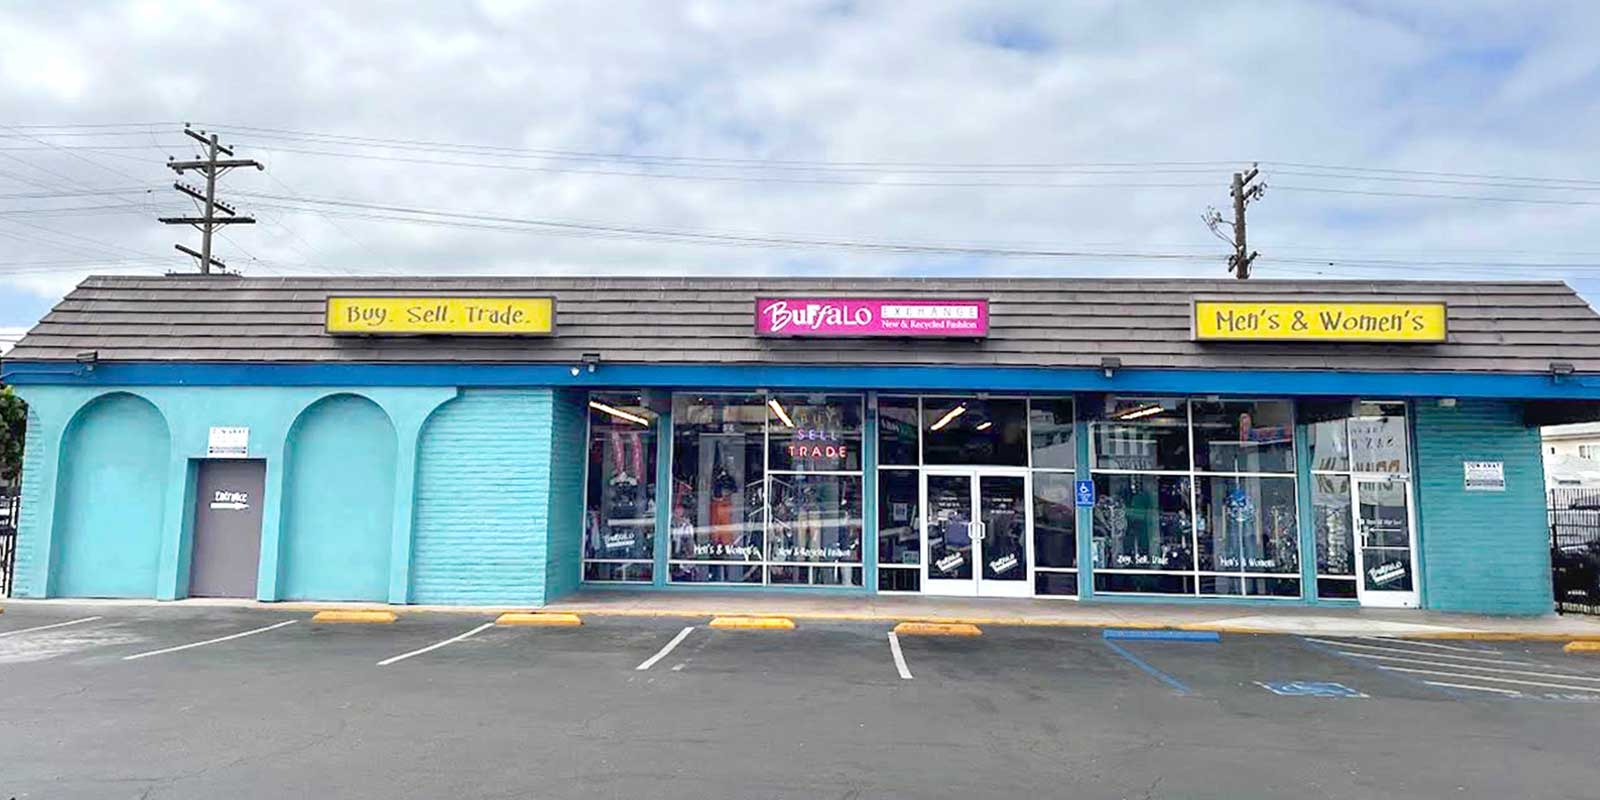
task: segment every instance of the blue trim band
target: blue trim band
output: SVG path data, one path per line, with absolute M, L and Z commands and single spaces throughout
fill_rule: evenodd
M 382 364 L 360 363 L 316 364 L 141 362 L 70 363 L 66 362 L 7 361 L 0 380 L 17 385 L 188 386 L 475 386 L 773 388 L 830 389 L 891 389 L 901 391 L 966 390 L 1060 392 L 1131 392 L 1295 396 L 1465 397 L 1539 399 L 1600 399 L 1600 382 L 1538 374 L 1487 374 L 1471 373 L 1121 369 L 1108 379 L 1100 370 L 1027 367 L 945 366 L 680 365 L 601 364 L 593 373 L 553 364 Z

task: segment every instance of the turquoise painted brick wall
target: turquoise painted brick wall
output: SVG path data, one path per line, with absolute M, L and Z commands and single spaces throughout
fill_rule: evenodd
M 18 597 L 43 597 L 43 586 L 35 587 L 30 579 L 34 573 L 35 545 L 39 538 L 37 504 L 42 500 L 41 489 L 45 474 L 43 466 L 44 452 L 42 425 L 37 414 L 30 410 L 27 415 L 21 478 L 22 501 L 14 561 L 12 595 Z
M 574 391 L 557 391 L 553 398 L 553 421 L 550 438 L 549 506 L 547 518 L 547 544 L 544 600 L 548 602 L 576 590 L 580 582 L 585 463 L 586 459 L 587 404 L 583 393 Z
M 1425 401 L 1416 403 L 1417 492 L 1421 522 L 1425 605 L 1431 609 L 1498 614 L 1539 615 L 1553 610 L 1544 482 L 1538 429 L 1522 426 L 1520 405 L 1514 402 L 1462 399 L 1454 409 Z M 1507 484 L 1504 492 L 1465 492 L 1462 462 L 1469 460 L 1503 461 Z
M 438 409 L 422 429 L 416 487 L 411 602 L 430 604 L 534 604 L 543 600 L 543 519 L 548 513 L 548 471 L 545 466 L 551 431 L 551 392 L 547 390 L 514 391 L 470 390 Z

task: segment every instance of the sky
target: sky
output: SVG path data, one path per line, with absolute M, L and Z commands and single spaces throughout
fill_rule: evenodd
M 195 156 L 186 121 L 267 168 L 226 173 L 218 194 L 258 224 L 231 226 L 216 255 L 246 275 L 561 274 L 1225 276 L 1228 247 L 1201 222 L 1208 205 L 1228 215 L 1229 175 L 1258 162 L 1265 192 L 1248 213 L 1255 278 L 1558 278 L 1600 298 L 1600 60 L 1600 2 L 1077 2 L 454 2 L 10 2 L 0 6 L 0 347 L 86 275 L 194 270 L 173 244 L 198 245 L 198 233 L 154 218 L 194 212 L 164 162 Z

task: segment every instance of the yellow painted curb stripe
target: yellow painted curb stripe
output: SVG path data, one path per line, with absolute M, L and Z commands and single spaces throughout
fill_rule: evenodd
M 754 629 L 791 630 L 796 627 L 793 620 L 785 617 L 723 616 L 714 618 L 709 624 L 711 628 L 728 629 Z
M 572 613 L 543 613 L 521 612 L 509 612 L 500 615 L 495 621 L 497 625 L 538 626 L 577 626 L 582 625 L 582 620 L 579 615 Z
M 969 636 L 979 636 L 983 633 L 978 626 L 967 623 L 900 622 L 894 629 L 894 633 L 898 635 Z
M 1600 642 L 1594 641 L 1572 641 L 1565 645 L 1563 651 L 1570 653 L 1600 653 Z
M 324 610 L 316 613 L 312 619 L 312 623 L 392 623 L 397 619 L 397 615 L 392 611 L 372 610 Z

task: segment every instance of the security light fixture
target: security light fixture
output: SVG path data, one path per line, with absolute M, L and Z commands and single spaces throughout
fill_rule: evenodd
M 1105 356 L 1101 358 L 1100 365 L 1103 371 L 1104 376 L 1108 379 L 1112 378 L 1117 370 L 1122 368 L 1122 362 L 1119 357 L 1111 356 Z
M 1575 371 L 1574 365 L 1569 362 L 1551 362 L 1549 365 L 1549 371 L 1551 375 L 1557 378 L 1565 377 L 1573 375 Z
M 76 358 L 77 363 L 84 364 L 93 364 L 98 362 L 98 350 L 89 350 L 77 353 Z
M 583 353 L 580 358 L 580 362 L 585 368 L 587 372 L 591 373 L 595 372 L 601 360 L 600 353 Z

